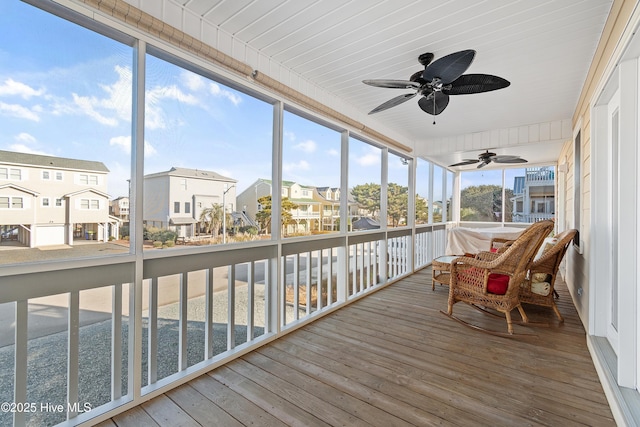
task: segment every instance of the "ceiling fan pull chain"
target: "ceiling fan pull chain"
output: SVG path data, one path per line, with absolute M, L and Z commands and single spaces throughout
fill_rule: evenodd
M 434 114 L 434 118 L 433 125 L 437 124 L 436 123 L 435 117 L 436 105 L 436 99 L 435 92 L 433 92 L 433 103 L 434 109 L 433 107 Z

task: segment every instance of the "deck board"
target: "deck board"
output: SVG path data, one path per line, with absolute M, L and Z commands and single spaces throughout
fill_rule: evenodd
M 560 325 L 551 309 L 524 306 L 530 320 L 549 323 L 547 327 L 515 325 L 516 332 L 529 335 L 521 338 L 502 338 L 471 330 L 439 312 L 446 309 L 448 288 L 442 285 L 431 291 L 431 270 L 427 268 L 237 359 L 151 401 L 112 418 L 114 425 L 125 426 L 141 420 L 153 421 L 161 426 L 180 425 L 339 425 L 403 426 L 416 425 L 464 426 L 468 425 L 507 426 L 518 425 L 611 426 L 615 424 L 587 348 L 585 332 L 563 284 L 558 285 L 560 295 L 559 308 L 566 321 Z M 457 303 L 453 313 L 473 323 L 498 330 L 506 330 L 506 322 Z

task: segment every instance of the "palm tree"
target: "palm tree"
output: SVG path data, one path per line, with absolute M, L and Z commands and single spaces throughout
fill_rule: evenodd
M 223 208 L 221 204 L 216 203 L 212 203 L 211 207 L 205 208 L 200 212 L 199 221 L 204 225 L 205 229 L 205 233 L 209 234 L 213 232 L 213 236 L 216 237 L 223 221 Z

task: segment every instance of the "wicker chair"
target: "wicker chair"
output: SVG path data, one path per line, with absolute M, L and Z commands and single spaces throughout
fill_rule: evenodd
M 491 239 L 490 244 L 490 251 L 492 252 L 496 252 L 501 253 L 505 251 L 514 241 L 515 240 L 502 238 L 495 237 Z
M 554 311 L 560 322 L 564 320 L 558 309 L 554 299 L 555 291 L 554 286 L 560 263 L 561 263 L 570 244 L 577 233 L 577 229 L 569 229 L 557 235 L 555 244 L 544 251 L 542 255 L 536 260 L 532 264 L 528 275 L 521 285 L 519 297 L 521 302 L 540 306 L 551 307 Z
M 453 315 L 453 305 L 460 301 L 465 302 L 477 308 L 482 307 L 492 309 L 504 314 L 506 318 L 508 334 L 513 334 L 511 311 L 517 307 L 524 323 L 528 321 L 527 317 L 520 303 L 519 295 L 520 285 L 525 279 L 535 256 L 543 241 L 554 228 L 554 221 L 540 221 L 529 227 L 502 253 L 480 252 L 475 258 L 461 257 L 452 260 L 450 269 L 451 273 L 447 315 L 473 328 L 498 335 L 506 335 L 501 333 L 491 331 L 472 325 Z

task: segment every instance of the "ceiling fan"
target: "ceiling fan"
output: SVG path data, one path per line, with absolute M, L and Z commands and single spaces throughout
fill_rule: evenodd
M 494 153 L 487 150 L 485 152 L 478 155 L 478 159 L 466 159 L 458 163 L 453 164 L 449 167 L 462 166 L 469 165 L 479 163 L 477 167 L 478 169 L 483 167 L 487 165 L 492 162 L 497 163 L 515 164 L 520 163 L 527 163 L 527 160 L 524 159 L 517 156 L 505 155 L 497 155 Z
M 414 92 L 397 96 L 371 110 L 368 114 L 373 114 L 390 108 L 405 102 L 419 94 L 423 96 L 417 103 L 423 111 L 434 116 L 440 114 L 449 105 L 449 95 L 471 94 L 492 91 L 508 87 L 510 82 L 498 76 L 483 74 L 463 74 L 471 64 L 476 54 L 475 50 L 464 50 L 450 54 L 432 62 L 434 56 L 431 52 L 420 55 L 418 60 L 426 69 L 414 73 L 409 80 L 390 80 L 384 79 L 362 80 L 365 84 L 378 87 L 401 89 L 413 89 Z

